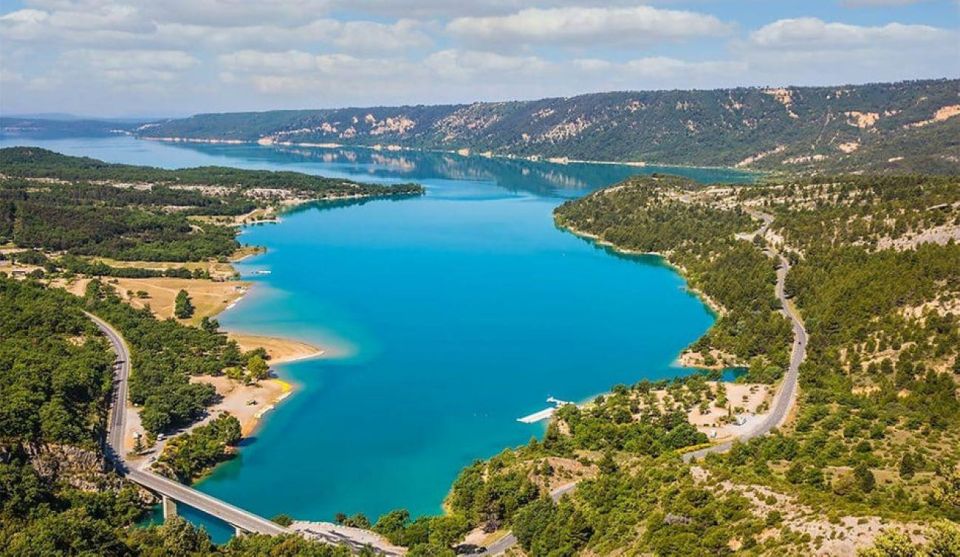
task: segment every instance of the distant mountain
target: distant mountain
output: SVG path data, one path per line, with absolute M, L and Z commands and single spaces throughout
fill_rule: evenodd
M 121 134 L 131 134 L 133 130 L 143 124 L 143 120 L 135 121 L 115 120 L 78 119 L 66 115 L 52 115 L 25 117 L 27 116 L 0 117 L 0 137 L 32 137 L 36 138 L 61 137 L 97 137 Z
M 318 144 L 373 145 L 450 150 L 466 149 L 500 155 L 698 165 L 734 166 L 789 171 L 809 169 L 960 173 L 960 79 L 826 87 L 748 88 L 690 91 L 613 92 L 531 101 L 477 103 L 462 105 L 382 107 L 205 114 L 144 125 L 135 131 L 142 137 L 224 141 L 256 141 L 266 144 Z

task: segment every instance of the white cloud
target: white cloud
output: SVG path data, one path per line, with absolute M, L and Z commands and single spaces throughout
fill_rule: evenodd
M 585 72 L 604 73 L 611 73 L 615 75 L 622 81 L 626 81 L 640 79 L 663 80 L 685 76 L 695 76 L 700 80 L 713 80 L 720 76 L 733 80 L 742 77 L 748 68 L 746 63 L 738 61 L 690 61 L 667 57 L 646 57 L 619 63 L 598 59 L 577 59 L 573 61 L 573 66 Z
M 781 19 L 761 28 L 733 47 L 733 54 L 748 63 L 752 77 L 771 83 L 790 84 L 833 84 L 943 77 L 954 77 L 958 74 L 957 55 L 958 35 L 953 31 L 929 26 L 894 23 L 878 26 L 862 26 L 824 21 L 814 18 Z
M 472 0 L 468 2 L 460 2 L 452 0 L 361 0 L 331 0 L 331 9 L 343 9 L 376 16 L 425 18 L 429 19 L 474 16 L 507 15 L 529 7 L 533 4 L 540 8 L 571 7 L 601 7 L 606 8 L 635 6 L 639 4 L 666 4 L 675 3 L 683 0 L 650 0 L 642 2 L 635 0 L 539 0 L 535 2 L 528 0 Z
M 443 79 L 468 80 L 492 74 L 502 79 L 519 75 L 533 78 L 549 70 L 551 65 L 538 57 L 532 56 L 508 56 L 489 52 L 448 49 L 431 54 L 423 63 L 425 67 L 435 73 L 436 77 Z
M 750 42 L 758 47 L 778 49 L 798 49 L 813 50 L 851 48 L 898 48 L 904 46 L 930 45 L 948 40 L 956 35 L 952 32 L 925 25 L 908 25 L 897 23 L 892 23 L 882 26 L 860 26 L 841 23 L 828 23 L 815 18 L 780 19 L 750 34 Z
M 5 14 L 0 17 L 0 39 L 14 40 L 19 41 L 29 41 L 37 38 L 46 24 L 49 15 L 46 11 L 31 9 L 24 9 Z
M 185 23 L 210 26 L 243 26 L 255 22 L 262 24 L 297 24 L 306 19 L 313 19 L 326 14 L 332 2 L 327 0 L 121 0 L 29 0 L 27 4 L 47 11 L 82 14 L 95 14 L 117 10 L 132 10 L 145 20 L 160 23 Z
M 67 51 L 61 56 L 60 65 L 64 70 L 75 73 L 79 72 L 90 77 L 97 77 L 120 83 L 150 83 L 160 81 L 172 81 L 184 72 L 196 66 L 199 62 L 195 57 L 183 51 L 171 50 L 128 50 L 124 51 L 110 50 L 84 49 Z
M 734 23 L 706 13 L 669 8 L 682 0 L 656 0 L 639 6 L 640 0 L 482 0 L 471 2 L 437 0 L 25 0 L 25 7 L 0 14 L 2 103 L 24 111 L 133 112 L 174 112 L 406 103 L 425 103 L 545 97 L 615 89 L 685 88 L 767 84 L 825 84 L 957 75 L 957 30 L 900 23 L 857 25 L 810 18 L 780 19 L 746 33 Z M 910 0 L 839 0 L 851 4 L 905 3 Z M 699 2 L 705 12 L 719 3 Z
M 349 53 L 393 53 L 409 49 L 425 48 L 432 45 L 432 39 L 424 32 L 420 23 L 413 20 L 402 20 L 389 24 L 366 21 L 351 21 L 345 22 L 333 19 L 319 19 L 291 27 L 284 27 L 271 25 L 236 27 L 210 27 L 182 24 L 165 24 L 159 27 L 153 39 L 158 45 L 174 45 L 188 43 L 218 51 L 226 51 L 236 49 L 256 49 L 267 50 L 325 46 Z
M 570 7 L 546 9 L 530 8 L 506 16 L 464 17 L 455 19 L 446 26 L 450 35 L 469 40 L 491 44 L 515 43 L 526 44 L 551 44 L 588 43 L 592 44 L 629 43 L 645 43 L 660 40 L 684 39 L 724 35 L 731 31 L 733 27 L 712 16 L 693 12 L 661 9 L 645 6 L 625 8 L 598 8 Z
M 421 24 L 414 20 L 402 19 L 392 24 L 387 24 L 365 21 L 353 21 L 342 23 L 335 36 L 332 40 L 333 44 L 348 52 L 393 52 L 404 49 L 430 46 L 433 42 L 421 29 Z
M 423 23 L 408 18 L 388 23 L 361 20 L 345 21 L 327 18 L 302 19 L 283 25 L 250 17 L 243 25 L 206 25 L 202 17 L 192 21 L 160 21 L 130 6 L 108 6 L 83 12 L 24 9 L 0 17 L 0 38 L 13 41 L 42 43 L 44 47 L 52 44 L 87 45 L 99 48 L 140 48 L 177 49 L 189 44 L 194 49 L 204 48 L 215 50 L 248 49 L 253 48 L 278 49 L 320 44 L 351 53 L 395 52 L 401 50 L 430 47 L 432 43 Z
M 356 105 L 395 102 L 416 102 L 422 94 L 422 84 L 428 84 L 431 90 L 442 93 L 432 102 L 459 102 L 497 98 L 529 98 L 575 94 L 585 92 L 580 84 L 590 83 L 590 90 L 663 88 L 681 83 L 691 87 L 721 82 L 730 85 L 743 78 L 746 67 L 744 63 L 719 61 L 694 62 L 664 57 L 647 57 L 616 63 L 601 59 L 578 59 L 567 61 L 549 61 L 536 56 L 514 56 L 480 51 L 448 49 L 430 54 L 419 61 L 394 58 L 359 58 L 342 55 L 318 55 L 300 51 L 273 52 L 241 51 L 219 56 L 220 79 L 226 83 L 251 85 L 259 94 L 269 95 L 274 103 L 290 98 L 326 99 L 349 93 L 347 104 Z
M 155 27 L 153 23 L 142 15 L 135 7 L 122 5 L 106 5 L 97 10 L 71 11 L 53 11 L 46 20 L 51 26 L 65 30 L 86 31 L 93 31 L 106 30 L 123 32 L 144 33 L 152 31 Z

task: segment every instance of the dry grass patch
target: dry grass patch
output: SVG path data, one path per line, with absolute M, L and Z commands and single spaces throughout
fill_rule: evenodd
M 195 313 L 191 318 L 180 322 L 198 324 L 202 318 L 215 316 L 242 297 L 250 287 L 250 283 L 238 281 L 220 282 L 203 279 L 155 278 L 135 279 L 121 278 L 109 279 L 109 283 L 115 286 L 121 298 L 137 308 L 149 307 L 153 314 L 161 320 L 173 317 L 175 298 L 180 290 L 187 291 L 195 308 Z M 147 297 L 140 297 L 139 292 L 145 292 Z

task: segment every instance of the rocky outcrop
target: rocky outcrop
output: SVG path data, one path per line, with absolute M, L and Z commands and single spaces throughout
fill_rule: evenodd
M 69 445 L 37 443 L 24 443 L 26 444 L 0 446 L 0 462 L 7 462 L 19 458 L 27 460 L 40 477 L 50 481 L 61 482 L 75 488 L 87 491 L 110 489 L 119 489 L 123 482 L 119 476 L 112 472 L 102 452 Z
M 336 144 L 375 146 L 387 145 L 543 159 L 562 159 L 744 167 L 781 170 L 788 164 L 791 170 L 878 171 L 954 173 L 960 156 L 952 139 L 960 119 L 957 91 L 958 79 L 831 87 L 792 87 L 673 91 L 626 91 L 512 102 L 479 102 L 467 105 L 377 107 L 200 115 L 185 119 L 171 120 L 137 131 L 140 137 L 194 137 L 208 139 L 291 143 L 309 146 Z
M 143 505 L 150 505 L 159 502 L 155 495 L 126 481 L 116 473 L 102 451 L 62 444 L 40 443 L 24 443 L 20 444 L 0 444 L 0 463 L 7 463 L 15 460 L 29 462 L 39 476 L 47 481 L 64 485 L 83 491 L 117 491 L 125 487 L 134 486 Z

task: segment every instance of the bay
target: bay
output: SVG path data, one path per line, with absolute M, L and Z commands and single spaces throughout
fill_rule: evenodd
M 245 279 L 257 283 L 250 294 L 218 318 L 226 329 L 299 339 L 327 349 L 327 357 L 278 366 L 280 376 L 296 385 L 296 393 L 270 412 L 254 436 L 244 441 L 240 454 L 197 485 L 198 489 L 267 517 L 283 512 L 299 519 L 331 520 L 336 512 L 364 513 L 372 519 L 395 508 L 408 508 L 414 516 L 439 513 L 444 496 L 461 467 L 543 434 L 543 426 L 518 423 L 517 418 L 545 408 L 547 396 L 582 402 L 619 384 L 670 377 L 687 372 L 674 364 L 677 354 L 706 331 L 714 318 L 676 272 L 659 258 L 622 256 L 554 227 L 551 212 L 558 204 L 639 173 L 668 172 L 707 182 L 751 180 L 752 175 L 724 169 L 667 168 L 575 163 L 562 164 L 420 152 L 160 143 L 120 137 L 49 140 L 3 139 L 0 145 L 29 144 L 110 161 L 166 167 L 209 165 L 296 171 L 384 183 L 415 181 L 428 187 L 422 198 L 302 206 L 284 215 L 281 223 L 246 227 L 240 241 L 267 247 L 268 251 L 237 266 Z M 188 513 L 223 541 L 233 531 L 212 520 Z

